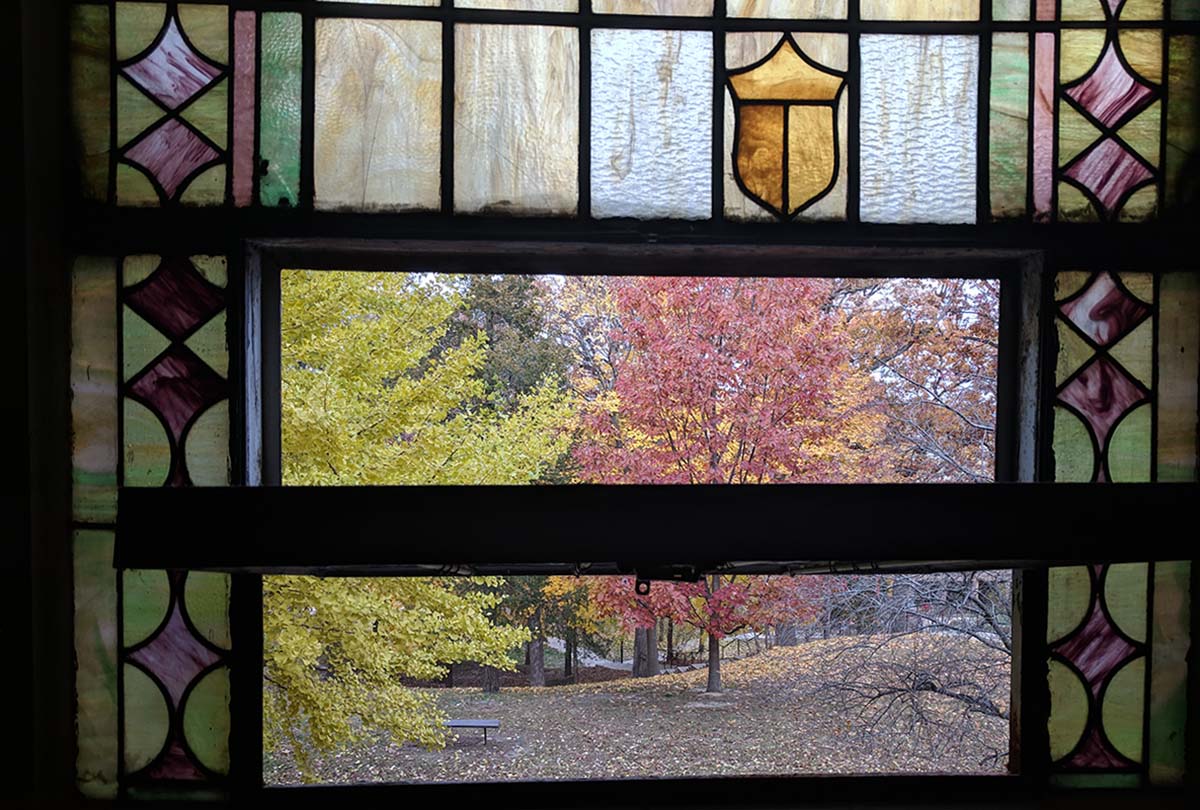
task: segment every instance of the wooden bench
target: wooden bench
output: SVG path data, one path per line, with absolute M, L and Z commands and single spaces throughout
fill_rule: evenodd
M 484 742 L 486 746 L 488 729 L 499 729 L 500 725 L 499 720 L 485 719 L 452 719 L 444 721 L 443 726 L 450 728 L 479 728 L 483 730 L 484 736 Z

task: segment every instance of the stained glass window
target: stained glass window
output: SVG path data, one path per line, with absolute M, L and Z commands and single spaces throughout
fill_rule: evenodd
M 121 206 L 197 205 L 603 219 L 811 222 L 980 224 L 1007 220 L 1045 223 L 1152 220 L 1181 206 L 1194 195 L 1183 168 L 1194 149 L 1195 43 L 1191 5 L 1153 0 L 1031 0 L 654 0 L 591 0 L 587 18 L 575 0 L 474 0 L 442 4 L 380 1 L 368 14 L 334 1 L 304 10 L 255 10 L 249 4 L 132 3 L 79 5 L 74 10 L 72 73 L 81 185 L 89 196 Z M 530 25 L 526 11 L 552 15 Z M 845 81 L 814 80 L 814 71 Z
M 1197 374 L 1200 370 L 1200 330 L 1197 326 L 1200 286 L 1194 273 L 1097 272 L 1063 271 L 1056 275 L 1054 290 L 1056 358 L 1053 451 L 1055 480 L 1094 483 L 1196 480 Z M 1049 582 L 1050 750 L 1056 779 L 1064 784 L 1091 785 L 1134 783 L 1145 775 L 1159 784 L 1179 783 L 1183 771 L 1182 746 L 1187 711 L 1185 654 L 1188 644 L 1187 585 L 1191 562 L 1160 562 L 1051 569 Z
M 224 574 L 178 571 L 112 571 L 117 487 L 124 486 L 229 485 L 230 475 L 228 391 L 229 359 L 226 330 L 228 272 L 225 257 L 135 255 L 122 258 L 79 258 L 72 274 L 72 423 L 74 480 L 76 645 L 79 742 L 77 765 L 80 790 L 92 797 L 132 796 L 153 786 L 180 785 L 216 789 L 229 768 L 229 577 Z
M 218 795 L 229 786 L 233 646 L 228 576 L 209 572 L 113 569 L 119 488 L 225 486 L 244 477 L 257 436 L 237 397 L 256 383 L 235 336 L 252 344 L 264 313 L 249 280 L 245 240 L 344 237 L 473 239 L 482 236 L 748 244 L 839 241 L 871 246 L 919 237 L 931 244 L 1043 251 L 1052 284 L 1041 305 L 1048 317 L 1042 479 L 1092 484 L 1195 481 L 1200 287 L 1177 224 L 1195 204 L 1198 1 L 1184 0 L 230 0 L 77 0 L 67 13 L 72 178 L 82 205 L 70 207 L 71 568 L 74 614 L 77 785 L 88 796 Z M 1187 562 L 1071 566 L 1049 572 L 1050 767 L 1061 784 L 1175 783 L 1182 779 L 1191 571 Z M 1096 261 L 1106 248 L 1148 255 L 1133 261 Z

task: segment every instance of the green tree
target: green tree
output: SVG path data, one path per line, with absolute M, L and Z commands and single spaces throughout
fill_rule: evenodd
M 487 337 L 481 332 L 465 335 L 452 347 L 443 343 L 452 320 L 463 308 L 459 279 L 423 274 L 286 271 L 281 279 L 282 467 L 284 483 L 318 485 L 414 484 L 519 484 L 535 482 L 569 447 L 573 415 L 568 398 L 552 376 L 539 380 L 501 409 L 488 403 L 480 373 L 487 356 Z M 415 578 L 344 579 L 307 577 L 269 577 L 264 586 L 265 723 L 267 748 L 288 747 L 304 775 L 310 775 L 311 757 L 370 730 L 387 730 L 394 742 L 414 742 L 433 747 L 444 745 L 443 719 L 432 700 L 399 684 L 399 677 L 426 679 L 444 676 L 448 664 L 472 660 L 488 666 L 513 668 L 507 652 L 530 637 L 526 628 L 500 625 L 491 620 L 504 598 L 501 580 L 490 578 L 452 581 Z

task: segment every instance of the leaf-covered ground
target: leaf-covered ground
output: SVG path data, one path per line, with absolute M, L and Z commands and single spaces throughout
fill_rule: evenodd
M 916 772 L 996 772 L 1005 766 L 995 753 L 1007 750 L 1008 720 L 967 711 L 961 702 L 932 693 L 919 696 L 924 724 L 914 727 L 905 721 L 869 725 L 866 714 L 847 710 L 819 688 L 862 652 L 847 652 L 847 640 L 833 639 L 780 649 L 722 666 L 723 693 L 704 694 L 706 670 L 646 678 L 541 688 L 508 688 L 491 696 L 473 688 L 431 689 L 448 717 L 499 719 L 500 731 L 489 731 L 486 746 L 480 731 L 464 729 L 442 750 L 430 751 L 411 745 L 394 745 L 384 738 L 342 748 L 333 756 L 316 759 L 316 781 L 329 783 L 608 778 L 759 774 Z M 943 655 L 949 645 L 966 660 L 995 662 L 976 642 L 944 638 L 911 639 L 885 648 L 897 662 L 926 654 L 932 644 Z M 297 784 L 302 781 L 287 750 L 264 755 L 264 780 L 269 784 Z M 1008 679 L 1007 664 L 988 667 L 989 677 Z

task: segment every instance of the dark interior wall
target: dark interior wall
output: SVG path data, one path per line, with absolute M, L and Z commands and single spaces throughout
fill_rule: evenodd
M 13 355 L 8 370 L 19 369 L 28 384 L 7 389 L 3 425 L 13 434 L 14 452 L 6 453 L 6 467 L 26 471 L 16 486 L 6 487 L 4 519 L 11 523 L 11 586 L 4 588 L 5 613 L 12 618 L 14 650 L 6 639 L 5 696 L 5 736 L 14 744 L 6 747 L 5 778 L 0 793 L 9 797 L 25 793 L 57 803 L 70 796 L 73 731 L 69 522 L 68 379 L 66 346 L 68 289 L 64 172 L 66 161 L 66 0 L 23 0 L 5 11 L 19 10 L 20 25 L 3 25 L 4 58 L 14 63 L 6 74 L 14 79 L 14 97 L 5 111 L 16 120 L 22 159 L 5 163 L 14 175 L 4 188 L 22 191 L 20 268 L 8 267 L 6 274 L 23 278 L 22 295 L 2 294 L 5 326 L 17 333 L 4 343 Z

